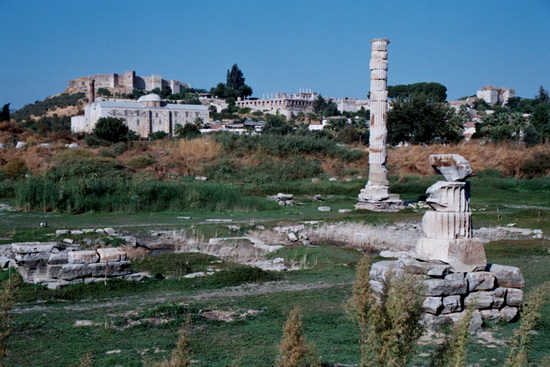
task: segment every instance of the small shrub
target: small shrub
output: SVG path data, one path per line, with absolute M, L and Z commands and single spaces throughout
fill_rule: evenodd
M 308 347 L 303 329 L 302 313 L 298 306 L 291 311 L 283 328 L 283 335 L 281 343 L 279 346 L 279 352 L 280 354 L 276 364 L 277 367 L 297 367 L 319 365 L 317 360 L 312 354 L 312 348 Z M 308 360 L 313 360 L 313 363 L 307 364 Z
M 21 160 L 17 158 L 11 160 L 2 166 L 0 168 L 0 175 L 1 175 L 9 179 L 14 179 L 18 178 L 23 177 L 28 170 L 27 165 Z
M 550 282 L 547 281 L 531 292 L 525 299 L 520 316 L 520 325 L 512 337 L 509 355 L 504 365 L 506 367 L 518 367 L 529 366 L 528 352 L 531 345 L 532 333 L 534 329 L 539 323 L 541 316 L 541 308 L 549 301 L 550 289 Z
M 127 151 L 128 147 L 127 143 L 123 142 L 119 142 L 112 145 L 111 148 L 116 156 L 118 156 L 122 154 Z
M 540 152 L 535 155 L 532 159 L 524 162 L 520 169 L 521 175 L 523 177 L 529 178 L 538 177 L 544 177 L 550 174 L 550 153 Z
M 169 134 L 163 131 L 157 131 L 149 134 L 149 139 L 152 140 L 161 140 L 165 138 L 169 137 Z
M 98 138 L 96 135 L 92 134 L 88 134 L 84 137 L 84 141 L 88 146 L 92 147 L 105 146 L 109 146 L 111 143 L 109 141 L 102 139 Z
M 131 158 L 130 160 L 126 162 L 126 166 L 127 166 L 133 169 L 141 169 L 149 166 L 155 162 L 154 160 L 148 157 L 144 156 L 139 156 L 137 157 Z

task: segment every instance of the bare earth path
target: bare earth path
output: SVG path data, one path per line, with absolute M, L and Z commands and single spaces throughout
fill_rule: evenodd
M 195 292 L 190 292 L 190 294 L 183 294 L 186 292 L 172 292 L 159 295 L 155 293 L 124 297 L 101 299 L 87 299 L 80 301 L 76 304 L 64 306 L 60 304 L 48 306 L 38 306 L 34 303 L 29 307 L 25 307 L 25 304 L 21 304 L 13 310 L 14 313 L 51 312 L 59 312 L 59 310 L 70 311 L 82 311 L 94 309 L 109 308 L 128 305 L 138 306 L 178 301 L 182 302 L 193 301 L 202 301 L 223 298 L 245 297 L 272 293 L 285 292 L 305 291 L 317 289 L 322 289 L 340 286 L 350 287 L 351 282 L 331 283 L 326 282 L 304 283 L 296 283 L 285 281 L 279 281 L 277 282 L 268 282 L 256 284 L 246 284 L 239 286 L 220 289 Z

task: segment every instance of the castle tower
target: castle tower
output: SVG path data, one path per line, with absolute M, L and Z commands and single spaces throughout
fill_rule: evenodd
M 387 72 L 388 68 L 387 55 L 387 45 L 391 42 L 387 39 L 375 39 L 371 41 L 372 51 L 370 65 L 371 75 L 370 98 L 371 102 L 370 111 L 369 163 L 369 179 L 365 188 L 361 190 L 359 197 L 359 201 L 356 205 L 356 209 L 364 209 L 376 211 L 397 211 L 404 208 L 402 202 L 397 195 L 390 194 L 389 189 L 388 173 L 386 168 L 387 154 L 386 144 L 387 134 L 387 100 L 388 96 L 387 87 Z
M 90 79 L 87 84 L 87 93 L 88 103 L 92 103 L 95 102 L 95 81 L 94 79 Z

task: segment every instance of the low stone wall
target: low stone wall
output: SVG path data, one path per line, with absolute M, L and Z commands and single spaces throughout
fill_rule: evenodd
M 475 308 L 470 325 L 470 332 L 477 332 L 482 330 L 482 320 L 511 322 L 516 318 L 523 300 L 523 289 L 525 282 L 523 276 L 519 268 L 494 264 L 489 264 L 484 270 L 471 272 L 455 272 L 450 265 L 419 261 L 410 258 L 393 261 L 383 261 L 373 264 L 370 273 L 370 285 L 376 297 L 382 294 L 384 282 L 390 273 L 400 276 L 415 277 L 424 285 L 425 299 L 423 305 L 425 313 L 422 321 L 428 330 L 438 330 L 445 326 L 453 324 L 461 319 L 464 315 L 467 305 L 472 304 Z
M 95 250 L 74 251 L 57 248 L 57 242 L 25 242 L 25 243 L 12 243 L 12 251 L 14 255 L 18 271 L 26 282 L 45 285 L 52 290 L 65 285 L 80 283 L 89 283 L 103 280 L 114 277 L 128 277 L 132 272 L 130 263 L 124 250 L 116 248 L 99 248 Z

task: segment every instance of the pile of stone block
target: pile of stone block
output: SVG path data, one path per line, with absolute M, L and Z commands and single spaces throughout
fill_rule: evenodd
M 95 250 L 74 250 L 60 249 L 55 242 L 26 242 L 12 244 L 12 250 L 18 270 L 21 275 L 26 282 L 47 285 L 50 289 L 55 289 L 65 285 L 80 283 L 88 283 L 105 280 L 106 278 L 119 277 L 123 278 L 132 274 L 131 265 L 124 250 L 117 248 L 99 248 Z
M 279 205 L 284 206 L 293 206 L 296 204 L 293 200 L 293 195 L 291 194 L 278 193 L 277 195 L 266 197 L 270 200 L 276 201 Z
M 516 267 L 491 264 L 481 271 L 465 272 L 455 272 L 450 265 L 419 261 L 410 258 L 393 261 L 383 261 L 373 264 L 370 275 L 370 284 L 375 296 L 381 295 L 384 283 L 390 273 L 397 277 L 415 277 L 422 285 L 425 297 L 423 305 L 424 311 L 423 322 L 428 330 L 438 330 L 445 326 L 451 325 L 462 319 L 467 306 L 471 304 L 475 308 L 470 325 L 470 332 L 477 332 L 481 330 L 482 320 L 511 322 L 517 317 L 523 298 L 523 287 L 525 282 L 521 271 Z

